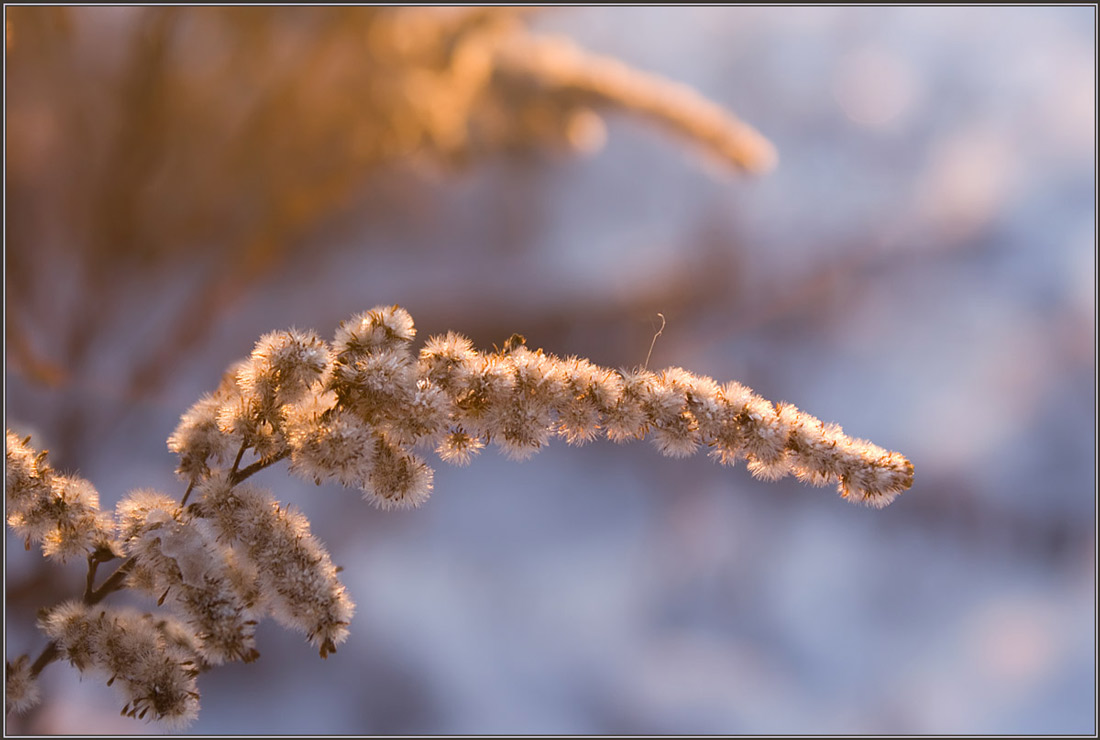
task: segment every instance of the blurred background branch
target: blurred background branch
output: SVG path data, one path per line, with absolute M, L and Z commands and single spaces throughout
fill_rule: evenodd
M 256 286 L 280 271 L 290 253 L 319 248 L 307 237 L 349 204 L 354 191 L 392 167 L 424 167 L 450 172 L 507 154 L 550 148 L 587 150 L 602 141 L 600 111 L 613 109 L 666 124 L 733 165 L 752 170 L 766 169 L 774 158 L 770 144 L 744 124 L 685 88 L 585 52 L 565 40 L 534 36 L 526 28 L 530 8 L 131 8 L 97 9 L 12 7 L 9 13 L 9 189 L 12 200 L 8 258 L 15 368 L 54 386 L 87 376 L 93 348 L 123 321 L 127 295 L 183 272 L 193 277 L 188 296 L 149 326 L 131 354 L 130 370 L 117 388 L 122 397 L 150 395 L 166 384 L 181 359 L 205 341 L 218 317 Z M 72 403 L 63 447 L 75 447 L 84 410 Z M 34 347 L 29 336 L 45 338 L 45 347 Z

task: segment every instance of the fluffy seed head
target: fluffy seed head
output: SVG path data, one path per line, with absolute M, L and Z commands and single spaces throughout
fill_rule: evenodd
M 408 346 L 416 335 L 412 317 L 404 309 L 397 306 L 378 306 L 341 323 L 336 333 L 333 343 L 333 349 L 339 362 L 352 360 L 375 351 L 384 350 L 408 351 Z
M 447 434 L 437 448 L 437 454 L 446 462 L 462 466 L 469 464 L 470 460 L 479 453 L 485 446 L 482 440 L 459 429 Z
M 371 473 L 363 490 L 365 499 L 382 510 L 416 508 L 425 502 L 431 494 L 434 474 L 422 459 L 390 441 L 384 435 L 378 434 L 374 442 Z
M 40 696 L 37 680 L 31 676 L 31 661 L 28 655 L 22 655 L 13 662 L 6 662 L 6 682 L 5 697 L 6 713 L 21 713 L 34 706 L 38 703 Z
M 206 394 L 182 416 L 179 424 L 168 440 L 168 448 L 180 457 L 177 473 L 184 479 L 196 480 L 209 472 L 209 462 L 214 461 L 224 461 L 227 456 L 233 454 L 233 439 L 219 428 L 217 418 L 222 399 L 213 394 Z

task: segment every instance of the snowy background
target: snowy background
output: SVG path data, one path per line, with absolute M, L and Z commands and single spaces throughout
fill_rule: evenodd
M 759 128 L 780 151 L 780 167 L 762 178 L 722 176 L 682 141 L 626 118 L 610 118 L 606 147 L 592 156 L 499 160 L 437 179 L 400 171 L 364 190 L 361 217 L 345 217 L 220 319 L 213 338 L 181 362 L 170 384 L 153 399 L 129 400 L 111 383 L 126 352 L 104 346 L 93 376 L 60 391 L 33 383 L 7 364 L 6 421 L 51 449 L 55 465 L 91 479 L 108 506 L 133 487 L 179 491 L 164 442 L 181 414 L 262 332 L 295 325 L 330 336 L 340 319 L 382 303 L 407 307 L 422 337 L 454 328 L 485 349 L 521 331 L 530 345 L 615 367 L 642 363 L 662 312 L 668 321 L 650 362 L 744 383 L 772 401 L 785 400 L 914 461 L 915 486 L 882 512 L 850 506 L 829 489 L 763 482 L 705 459 L 666 460 L 647 443 L 570 448 L 559 440 L 524 464 L 488 451 L 463 470 L 437 462 L 434 497 L 420 510 L 386 514 L 332 484 L 317 488 L 270 469 L 260 479 L 306 513 L 338 564 L 357 607 L 350 640 L 325 662 L 300 637 L 265 622 L 259 633 L 260 662 L 225 666 L 200 677 L 202 713 L 188 732 L 207 734 L 713 733 L 1062 734 L 1096 732 L 1095 8 L 698 8 L 567 9 L 539 16 L 534 27 L 693 86 Z M 43 672 L 47 705 L 6 725 L 18 733 L 146 733 L 158 729 L 119 717 L 115 691 L 58 663 Z M 39 651 L 32 609 L 79 593 L 82 568 L 57 569 L 8 538 L 6 654 Z M 127 305 L 135 323 L 157 320 L 149 307 L 188 290 L 182 275 L 155 283 L 136 280 Z M 79 430 L 61 428 L 67 398 L 95 411 Z

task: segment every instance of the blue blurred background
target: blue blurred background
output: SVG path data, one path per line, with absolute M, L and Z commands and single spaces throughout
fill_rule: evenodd
M 395 165 L 354 189 L 347 205 L 321 217 L 293 252 L 217 314 L 211 333 L 171 362 L 173 371 L 153 393 L 133 394 L 121 382 L 139 336 L 158 336 L 168 308 L 186 305 L 194 277 L 185 267 L 113 274 L 117 318 L 97 337 L 77 378 L 50 382 L 8 344 L 6 422 L 50 449 L 55 466 L 89 477 L 110 507 L 132 487 L 180 491 L 165 442 L 182 412 L 266 331 L 298 325 L 330 337 L 340 319 L 379 304 L 399 303 L 412 313 L 421 338 L 453 328 L 485 349 L 520 331 L 531 345 L 617 367 L 643 363 L 661 314 L 668 320 L 649 363 L 742 382 L 772 401 L 785 400 L 914 461 L 916 484 L 885 511 L 866 510 L 792 480 L 768 484 L 704 458 L 664 459 L 647 443 L 570 448 L 558 440 L 524 464 L 487 452 L 463 470 L 437 462 L 433 499 L 416 512 L 380 512 L 334 484 L 317 488 L 270 469 L 261 480 L 308 515 L 358 605 L 350 640 L 325 662 L 300 637 L 265 622 L 259 633 L 260 662 L 223 666 L 201 677 L 202 714 L 187 731 L 206 734 L 687 734 L 1094 734 L 1096 730 L 1096 231 L 1096 9 L 1091 7 L 684 8 L 566 8 L 537 15 L 530 27 L 689 85 L 752 123 L 777 146 L 780 166 L 763 177 L 731 176 L 685 142 L 627 116 L 608 116 L 605 147 L 585 158 L 548 152 L 488 158 L 455 173 Z M 18 733 L 147 733 L 158 729 L 119 717 L 114 691 L 60 663 L 43 672 L 45 705 L 6 724 Z M 40 650 L 33 609 L 79 593 L 83 569 L 51 566 L 7 538 L 7 656 Z M 51 274 L 58 326 L 79 312 L 62 257 L 66 236 L 32 230 L 7 252 Z M 83 9 L 79 52 L 95 62 L 136 22 L 117 8 Z M 8 210 L 37 201 L 29 186 L 9 190 Z M 50 159 L 12 150 L 29 170 Z M 15 106 L 7 113 L 38 121 L 39 109 Z M 37 238 L 62 246 L 35 258 Z M 40 330 L 33 338 L 48 356 L 52 340 Z M 41 129 L 20 119 L 15 133 Z

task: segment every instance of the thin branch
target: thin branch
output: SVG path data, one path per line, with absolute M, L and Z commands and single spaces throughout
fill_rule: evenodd
M 247 448 L 247 442 L 242 442 L 232 466 L 230 474 L 232 476 L 238 472 L 238 469 L 244 453 Z
M 90 606 L 96 604 L 108 595 L 113 592 L 121 589 L 126 576 L 136 563 L 136 558 L 132 556 L 119 566 L 119 567 L 98 589 L 88 594 L 84 599 L 84 603 Z
M 44 649 L 32 665 L 30 669 L 30 678 L 35 679 L 47 665 L 62 657 L 59 647 L 56 641 L 51 641 Z
M 181 500 L 180 505 L 181 507 L 185 506 L 190 495 L 195 486 L 195 480 L 191 480 Z
M 84 593 L 82 597 L 85 601 L 91 597 L 94 587 L 94 580 L 98 567 L 99 561 L 94 553 L 88 556 L 88 569 Z
M 290 452 L 287 450 L 273 458 L 258 461 L 241 470 L 234 473 L 230 476 L 230 484 L 235 486 L 252 475 L 282 460 L 289 456 Z
M 645 362 L 643 365 L 643 369 L 647 369 L 649 360 L 650 360 L 657 338 L 662 334 L 666 324 L 665 316 L 658 311 L 657 315 L 661 320 L 661 325 L 653 337 Z

